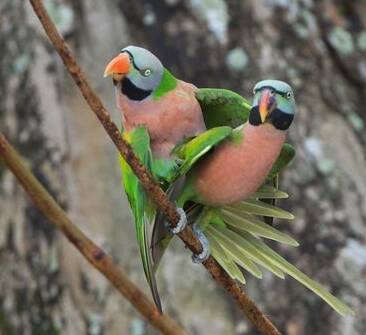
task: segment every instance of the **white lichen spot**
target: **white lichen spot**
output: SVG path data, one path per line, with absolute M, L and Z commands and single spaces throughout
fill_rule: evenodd
M 311 158 L 314 160 L 318 160 L 322 158 L 323 156 L 323 145 L 319 139 L 315 137 L 309 137 L 305 139 L 304 144 L 304 145 L 306 152 L 309 156 Z
M 30 55 L 26 53 L 24 53 L 15 59 L 14 64 L 13 63 L 15 73 L 20 74 L 24 72 L 28 67 L 29 64 L 31 60 Z
M 226 2 L 223 0 L 191 0 L 190 2 L 193 9 L 198 15 L 200 17 L 206 21 L 208 25 L 208 27 L 214 34 L 220 43 L 225 44 L 227 41 L 228 26 L 229 18 L 228 10 Z
M 87 315 L 88 327 L 88 333 L 91 335 L 98 335 L 102 334 L 103 326 L 103 316 L 97 313 L 91 312 Z
M 360 116 L 355 113 L 350 113 L 349 115 L 348 113 L 348 118 L 354 128 L 358 131 L 364 130 L 363 129 L 365 125 L 364 121 Z
M 266 2 L 270 4 L 284 8 L 285 8 L 289 7 L 292 3 L 292 1 L 290 0 L 267 0 Z
M 357 45 L 358 49 L 362 51 L 366 51 L 366 31 L 363 31 L 358 35 L 357 40 Z
M 334 170 L 336 166 L 335 162 L 333 160 L 326 158 L 324 158 L 317 162 L 317 168 L 322 174 L 327 175 L 331 174 Z
M 56 25 L 61 34 L 65 34 L 71 32 L 73 26 L 74 14 L 72 10 L 69 6 L 62 3 L 55 3 L 54 1 L 50 0 L 46 0 L 45 2 L 45 6 L 49 14 Z
M 342 249 L 340 256 L 342 258 L 344 258 L 348 260 L 352 260 L 352 262 L 356 264 L 358 268 L 362 269 L 362 268 L 366 267 L 366 247 L 358 241 L 354 239 L 348 239 L 346 246 Z
M 300 38 L 305 39 L 309 36 L 309 29 L 308 31 L 307 27 L 300 23 L 293 25 L 293 27 L 295 32 Z
M 150 11 L 143 17 L 143 22 L 145 26 L 151 26 L 156 23 L 156 16 L 154 12 Z
M 349 32 L 342 28 L 338 27 L 336 27 L 330 32 L 329 36 L 329 40 L 331 44 L 341 55 L 346 56 L 350 54 L 354 51 L 354 44 L 352 36 Z
M 141 319 L 135 318 L 134 318 L 131 323 L 130 326 L 130 334 L 133 335 L 144 335 L 145 333 L 145 327 L 144 323 Z
M 243 48 L 237 48 L 231 49 L 228 53 L 226 59 L 226 64 L 228 68 L 234 71 L 240 71 L 244 69 L 248 64 L 249 60 L 247 54 Z

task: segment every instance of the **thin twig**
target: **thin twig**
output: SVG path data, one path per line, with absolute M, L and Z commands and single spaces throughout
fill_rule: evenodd
M 128 277 L 125 273 L 114 264 L 111 257 L 108 255 L 71 222 L 67 215 L 40 183 L 31 172 L 23 163 L 21 158 L 15 150 L 8 142 L 0 132 L 0 156 L 22 185 L 34 203 L 53 224 L 64 233 L 69 240 L 94 267 L 105 276 L 126 299 L 130 301 L 143 316 L 155 327 L 164 334 L 169 335 L 188 335 L 176 322 L 167 316 L 160 314 L 155 305 Z
M 96 115 L 121 154 L 131 167 L 134 172 L 151 198 L 155 201 L 161 212 L 165 214 L 172 227 L 176 226 L 179 220 L 179 216 L 174 205 L 154 180 L 151 175 L 139 161 L 128 144 L 122 139 L 118 128 L 111 119 L 109 114 L 99 98 L 89 84 L 85 75 L 77 63 L 65 41 L 59 33 L 44 7 L 41 0 L 29 0 L 45 31 L 64 63 L 91 109 Z M 229 294 L 235 299 L 248 318 L 253 324 L 257 330 L 266 335 L 280 335 L 280 333 L 272 323 L 246 294 L 242 288 L 232 279 L 211 256 L 203 264 L 217 282 L 226 289 Z M 178 235 L 185 244 L 193 253 L 197 254 L 201 252 L 202 248 L 200 243 L 193 233 L 191 228 L 187 227 Z

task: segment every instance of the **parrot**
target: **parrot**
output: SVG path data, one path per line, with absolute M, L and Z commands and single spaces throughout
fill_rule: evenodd
M 295 247 L 299 245 L 296 240 L 267 223 L 267 218 L 294 219 L 294 215 L 275 206 L 275 199 L 287 198 L 288 194 L 278 189 L 278 176 L 295 156 L 295 149 L 285 142 L 286 132 L 293 120 L 296 108 L 293 90 L 287 83 L 276 80 L 263 80 L 254 85 L 252 105 L 238 94 L 224 89 L 198 88 L 174 78 L 162 65 L 155 55 L 144 49 L 136 47 L 127 47 L 106 66 L 105 76 L 111 75 L 115 84 L 117 105 L 122 112 L 122 135 L 145 166 L 159 182 L 170 198 L 176 202 L 181 219 L 178 229 L 169 229 L 164 217 L 146 195 L 140 183 L 124 159 L 120 157 L 124 185 L 135 219 L 136 233 L 145 274 L 158 309 L 162 312 L 155 276 L 160 260 L 174 235 L 183 229 L 189 223 L 204 249 L 200 255 L 193 255 L 194 262 L 203 262 L 211 254 L 228 275 L 239 282 L 245 284 L 244 270 L 258 278 L 262 278 L 262 267 L 283 279 L 286 274 L 294 278 L 321 297 L 341 315 L 353 314 L 352 309 L 300 271 L 266 244 L 263 239 L 269 239 Z M 161 73 L 155 80 L 150 80 L 151 73 Z M 170 120 L 170 129 L 164 119 L 174 115 Z M 148 230 L 149 225 L 153 227 L 151 239 Z
M 128 46 L 106 66 L 104 76 L 112 75 L 115 83 L 117 106 L 122 112 L 123 119 L 122 121 L 124 130 L 128 132 L 139 125 L 145 125 L 149 133 L 153 155 L 157 158 L 170 157 L 170 152 L 176 144 L 187 138 L 193 137 L 206 130 L 205 124 L 199 103 L 195 96 L 195 86 L 177 79 L 165 68 L 157 57 L 149 51 L 143 48 L 134 46 Z

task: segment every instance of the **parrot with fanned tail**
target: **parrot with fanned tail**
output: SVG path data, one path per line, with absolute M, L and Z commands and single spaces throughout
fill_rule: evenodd
M 295 112 L 295 102 L 292 88 L 284 82 L 269 80 L 259 82 L 254 89 L 253 106 L 237 94 L 226 90 L 208 89 L 198 89 L 191 85 L 179 81 L 170 74 L 165 75 L 170 83 L 162 83 L 164 75 L 148 84 L 143 79 L 154 73 L 166 71 L 156 57 L 144 49 L 129 46 L 106 67 L 106 75 L 113 75 L 117 92 L 117 104 L 123 112 L 123 135 L 140 159 L 159 181 L 172 200 L 176 200 L 181 216 L 180 229 L 171 230 L 167 227 L 164 218 L 146 196 L 139 182 L 122 158 L 121 162 L 124 184 L 135 217 L 137 234 L 146 277 L 150 285 L 155 302 L 161 311 L 161 305 L 154 274 L 161 258 L 173 235 L 183 229 L 186 222 L 190 224 L 203 246 L 203 253 L 192 258 L 197 262 L 203 262 L 210 253 L 232 278 L 245 283 L 243 269 L 257 277 L 262 278 L 261 266 L 283 279 L 286 273 L 296 279 L 321 297 L 338 312 L 343 315 L 352 313 L 351 309 L 288 262 L 264 243 L 263 239 L 269 239 L 297 247 L 297 241 L 264 222 L 261 218 L 293 219 L 291 214 L 264 201 L 287 197 L 287 193 L 277 190 L 278 175 L 294 157 L 295 151 L 290 145 L 284 144 L 285 134 L 293 119 Z M 164 119 L 170 113 L 174 113 L 172 129 L 177 128 L 177 134 L 171 133 Z M 154 226 L 150 253 L 148 231 L 149 222 Z M 181 106 L 177 100 L 170 104 L 169 95 L 186 98 Z M 189 88 L 190 93 L 175 94 L 178 87 Z M 160 132 L 157 126 L 160 122 L 166 128 Z M 192 116 L 195 120 L 191 127 L 187 126 L 192 121 Z

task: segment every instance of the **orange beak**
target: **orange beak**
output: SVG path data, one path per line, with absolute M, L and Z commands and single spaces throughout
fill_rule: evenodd
M 261 95 L 259 105 L 259 112 L 262 123 L 264 123 L 267 117 L 272 111 L 276 107 L 276 103 L 274 97 L 271 93 L 271 90 L 267 89 L 264 89 Z
M 124 52 L 125 53 L 121 53 L 110 61 L 107 65 L 104 72 L 104 77 L 110 76 L 111 75 L 113 79 L 119 81 L 129 72 L 130 64 L 130 59 L 128 53 Z

